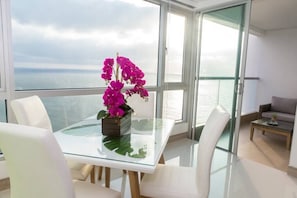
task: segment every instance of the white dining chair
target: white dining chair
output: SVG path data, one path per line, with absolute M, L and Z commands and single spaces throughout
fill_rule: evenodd
M 100 197 L 113 198 L 121 198 L 121 193 L 120 192 L 87 182 L 75 180 L 72 181 L 70 172 L 63 154 L 53 134 L 47 129 L 33 127 L 16 124 L 6 123 L 0 123 L 0 146 L 4 154 L 6 160 L 8 172 L 10 176 L 10 180 L 11 188 L 2 194 L 0 196 L 4 197 L 3 194 L 10 195 L 11 198 L 96 198 Z
M 226 125 L 229 120 L 230 115 L 221 106 L 217 106 L 211 113 L 204 127 L 199 141 L 197 161 L 197 167 L 183 167 L 159 164 L 153 174 L 145 174 L 140 183 L 140 191 L 141 195 L 146 197 L 167 198 L 207 198 L 209 193 L 210 185 L 210 173 L 213 155 L 216 144 Z
M 46 109 L 44 105 L 39 96 L 34 95 L 29 97 L 17 99 L 11 101 L 11 106 L 14 113 L 17 121 L 19 124 L 36 127 L 47 129 L 51 132 L 53 131 L 51 121 L 49 117 Z M 72 178 L 78 180 L 85 181 L 88 177 L 90 175 L 91 182 L 94 183 L 95 181 L 95 177 L 94 166 L 89 164 L 84 164 L 75 162 L 68 159 L 68 166 L 71 170 Z

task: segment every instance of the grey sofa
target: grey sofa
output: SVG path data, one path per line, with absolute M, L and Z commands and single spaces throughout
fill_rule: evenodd
M 274 96 L 272 98 L 272 102 L 268 104 L 264 104 L 259 106 L 259 118 L 265 118 L 269 119 L 274 115 L 276 115 L 277 119 L 277 120 L 282 121 L 290 122 L 294 123 L 295 117 L 296 107 L 297 103 L 297 99 L 289 98 L 285 98 Z

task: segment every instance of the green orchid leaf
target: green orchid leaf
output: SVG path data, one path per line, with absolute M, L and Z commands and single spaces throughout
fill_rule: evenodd
M 98 112 L 97 116 L 97 120 L 99 120 L 108 116 L 108 114 L 106 110 L 102 110 Z
M 139 149 L 137 154 L 133 154 L 129 155 L 130 157 L 137 158 L 145 158 L 145 157 L 147 153 L 144 149 L 145 148 L 140 148 L 142 149 Z
M 124 156 L 128 156 L 134 158 L 145 158 L 147 154 L 145 150 L 146 146 L 145 144 L 143 148 L 138 149 L 138 153 L 136 153 L 132 154 L 135 149 L 136 148 L 133 148 L 130 142 L 131 136 L 131 134 L 127 134 L 119 137 L 110 137 L 108 136 L 103 139 L 103 143 L 106 148 L 119 154 Z

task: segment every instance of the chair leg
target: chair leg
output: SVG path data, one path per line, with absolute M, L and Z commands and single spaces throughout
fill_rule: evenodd
M 102 178 L 103 168 L 102 166 L 97 167 L 99 168 L 98 179 L 99 180 L 103 179 Z
M 110 186 L 110 172 L 111 172 L 109 167 L 105 167 L 105 187 L 109 188 Z
M 140 179 L 141 181 L 144 176 L 144 173 L 141 172 L 140 175 Z
M 10 189 L 10 179 L 8 178 L 2 178 L 4 179 L 0 179 L 0 191 Z
M 105 167 L 105 185 L 108 189 L 110 186 L 110 169 L 109 167 Z M 99 166 L 98 180 L 101 180 L 102 178 L 103 171 L 103 167 L 101 166 Z
M 94 165 L 91 171 L 90 176 L 91 183 L 95 184 L 95 167 Z

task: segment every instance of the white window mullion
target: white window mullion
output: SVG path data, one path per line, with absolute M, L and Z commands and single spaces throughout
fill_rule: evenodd
M 0 79 L 1 77 L 0 86 L 0 91 L 4 91 L 5 83 L 5 79 L 4 58 L 4 40 L 3 35 L 4 27 L 3 27 L 5 23 L 3 20 L 4 17 L 3 16 L 5 12 L 3 6 L 3 1 L 4 0 L 0 1 L 0 11 L 1 9 L 0 15 L 0 19 L 1 23 L 0 28 L 0 44 L 1 42 L 0 49 Z
M 7 100 L 7 110 L 8 116 L 7 118 L 9 122 L 13 120 L 11 115 L 12 115 L 10 107 L 10 101 L 14 94 L 14 74 L 13 69 L 12 46 L 12 38 L 11 23 L 10 0 L 0 0 L 0 18 L 1 24 L 0 31 L 1 29 L 0 36 L 0 43 L 2 44 L 0 47 L 0 67 L 1 77 L 0 100 L 2 101 Z M 6 112 L 0 112 L 1 114 Z

